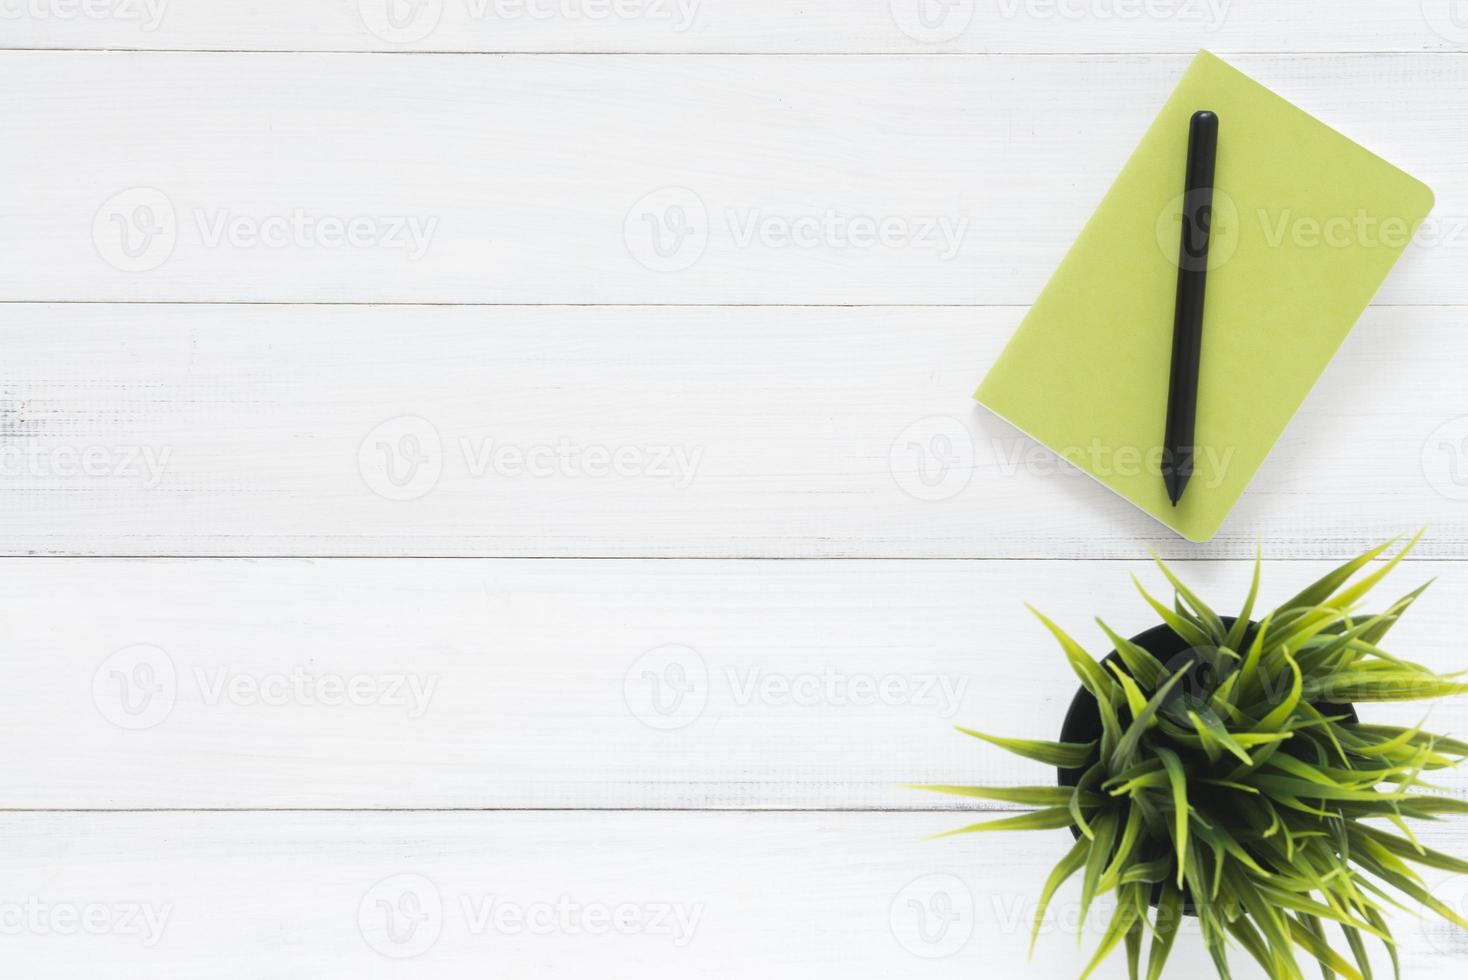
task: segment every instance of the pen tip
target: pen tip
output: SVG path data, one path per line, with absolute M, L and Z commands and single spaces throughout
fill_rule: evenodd
M 1183 494 L 1187 481 L 1187 477 L 1170 470 L 1164 473 L 1164 486 L 1173 507 L 1177 507 Z

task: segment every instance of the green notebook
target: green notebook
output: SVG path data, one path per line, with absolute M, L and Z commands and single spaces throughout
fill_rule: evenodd
M 1198 542 L 1213 535 L 1432 207 L 1430 188 L 1321 123 L 1207 52 L 1201 51 L 974 396 L 979 402 L 1179 533 Z M 1189 119 L 1200 108 L 1220 116 L 1212 240 L 1205 306 L 1194 473 L 1176 509 L 1168 499 L 1160 474 L 1168 385 Z

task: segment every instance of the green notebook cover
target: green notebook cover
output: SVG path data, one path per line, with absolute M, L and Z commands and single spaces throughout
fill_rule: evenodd
M 979 402 L 1177 532 L 1196 542 L 1211 538 L 1432 207 L 1432 190 L 1211 55 L 1201 51 L 974 396 Z M 1170 504 L 1160 474 L 1171 349 L 1189 117 L 1199 109 L 1212 109 L 1220 118 L 1211 251 L 1205 303 L 1194 473 L 1178 506 Z

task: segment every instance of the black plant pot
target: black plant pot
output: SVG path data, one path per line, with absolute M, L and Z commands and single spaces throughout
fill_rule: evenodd
M 1196 661 L 1190 644 L 1165 624 L 1161 624 L 1131 638 L 1131 642 L 1147 650 L 1171 671 L 1175 672 Z M 1082 686 L 1075 695 L 1065 717 L 1060 734 L 1060 741 L 1074 743 L 1099 741 L 1102 731 L 1099 709 L 1094 696 Z M 1057 769 L 1060 786 L 1075 787 L 1084 773 L 1099 758 L 1099 748 L 1097 755 L 1088 760 L 1085 766 L 1075 769 Z M 1351 704 L 1315 703 L 1315 707 L 1323 713 L 1346 716 L 1353 723 L 1359 721 L 1359 717 Z M 1103 664 L 1113 663 L 1125 671 L 1125 666 L 1117 652 L 1113 651 L 1103 660 Z M 1195 915 L 1195 909 L 1185 895 L 1184 914 Z M 1251 639 L 1259 623 L 1253 622 L 1246 633 L 1246 640 Z M 1161 891 L 1160 884 L 1153 892 L 1152 904 L 1157 906 Z M 1233 617 L 1222 617 L 1225 626 L 1231 628 L 1237 620 Z M 1122 719 L 1124 724 L 1130 716 L 1123 706 Z M 1080 831 L 1072 826 L 1072 834 L 1079 839 Z M 1190 677 L 1179 685 L 1193 683 L 1194 679 Z

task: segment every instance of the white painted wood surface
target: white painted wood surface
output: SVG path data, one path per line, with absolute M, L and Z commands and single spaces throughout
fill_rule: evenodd
M 713 304 L 1027 304 L 1033 301 L 1183 71 L 1191 56 L 960 57 L 520 56 L 481 57 L 180 53 L 0 52 L 0 103 L 10 140 L 28 151 L 9 160 L 1 189 L 0 299 L 327 302 Z M 1468 130 L 1444 122 L 1468 116 L 1468 55 L 1242 56 L 1236 64 L 1434 187 L 1439 203 L 1429 237 L 1405 257 L 1377 298 L 1384 305 L 1468 304 Z
M 1256 541 L 1273 560 L 1265 593 L 1276 599 L 1365 544 L 1430 521 L 1431 534 L 1392 588 L 1440 579 L 1393 639 L 1420 660 L 1458 670 L 1468 573 L 1468 403 L 1461 380 L 1468 302 L 1468 14 L 1451 0 L 1394 4 L 1244 0 L 849 0 L 485 0 L 0 0 L 0 552 L 6 588 L 0 596 L 0 973 L 30 978 L 339 977 L 1075 977 L 1083 966 L 1067 891 L 1032 963 L 1022 925 L 1065 834 L 925 842 L 979 808 L 899 788 L 906 781 L 1031 783 L 1045 771 L 951 732 L 952 722 L 1034 737 L 1052 736 L 1075 684 L 1022 603 L 1035 602 L 1100 651 L 1093 614 L 1131 632 L 1150 624 L 1126 577 L 1152 547 L 1179 563 L 1209 597 L 1238 601 Z M 1196 49 L 1206 46 L 1435 187 L 1439 207 L 1213 544 L 1180 542 L 975 408 L 968 397 Z M 1468 937 L 1399 919 L 1405 977 L 1461 973 Z M 1194 937 L 1184 937 L 1173 977 L 1211 975 Z M 1435 707 L 1431 726 L 1465 738 L 1468 703 Z M 1424 835 L 1427 844 L 1468 853 L 1460 822 Z M 1436 893 L 1468 913 L 1468 881 L 1433 878 Z M 1371 716 L 1413 723 L 1418 709 L 1394 707 Z
M 1161 574 L 1144 561 L 822 561 L 106 560 L 10 559 L 0 611 L 6 645 L 16 653 L 0 693 L 8 750 L 0 756 L 0 808 L 432 807 L 908 809 L 963 806 L 965 802 L 904 789 L 903 783 L 1047 784 L 1053 772 L 953 732 L 955 723 L 1016 737 L 1053 738 L 1078 684 L 1054 642 L 1024 604 L 1035 603 L 1101 656 L 1109 650 L 1094 615 L 1130 636 L 1155 621 L 1129 579 L 1133 573 L 1161 594 Z M 1457 562 L 1412 562 L 1383 585 L 1380 606 L 1435 576 L 1438 582 L 1392 637 L 1392 647 L 1445 672 L 1468 668 L 1459 635 L 1468 586 Z M 1224 611 L 1241 605 L 1251 569 L 1248 562 L 1183 562 L 1177 568 Z M 1283 601 L 1332 566 L 1317 562 L 1280 562 L 1269 569 L 1260 602 Z M 1468 702 L 1448 702 L 1432 711 L 1432 730 L 1468 739 Z M 1422 706 L 1371 706 L 1381 723 L 1416 724 Z M 1468 774 L 1447 783 L 1468 795 Z
M 10 554 L 815 557 L 1133 558 L 1150 546 L 1175 557 L 1249 557 L 1260 542 L 1272 557 L 1338 557 L 1427 522 L 1434 526 L 1421 555 L 1458 558 L 1468 553 L 1468 409 L 1460 367 L 1468 358 L 1467 308 L 1374 307 L 1363 319 L 1214 542 L 1201 548 L 1185 542 L 974 405 L 970 392 L 1023 315 L 1023 308 L 505 308 L 0 304 L 5 363 L 3 549 Z
M 90 0 L 5 0 L 0 5 L 0 39 L 5 47 L 191 50 L 348 50 L 357 51 L 787 53 L 1181 52 L 1206 46 L 1223 51 L 1445 51 L 1468 47 L 1468 29 L 1447 0 L 1412 0 L 1391 4 L 1337 0 L 1023 0 L 808 0 L 797 5 L 775 0 L 308 0 L 256 0 L 248 4 L 198 0 Z
M 0 857 L 7 888 L 0 912 L 32 909 L 46 928 L 4 937 L 7 967 L 16 975 L 38 980 L 100 975 L 167 980 L 306 976 L 347 980 L 505 976 L 866 978 L 1078 977 L 1108 920 L 1104 907 L 1092 915 L 1075 944 L 1078 886 L 1063 888 L 1046 919 L 1034 961 L 1025 959 L 1037 885 L 1069 844 L 1064 830 L 1036 833 L 1024 845 L 1001 837 L 924 840 L 950 826 L 953 814 L 503 813 L 278 813 L 6 814 L 0 820 L 8 846 Z M 1464 939 L 1404 914 L 1393 916 L 1406 978 L 1454 975 L 1464 957 Z M 1177 977 L 1213 976 L 1195 927 L 1188 926 L 1179 938 L 1171 967 Z M 99 934 L 58 935 L 52 925 L 89 912 Z M 1462 851 L 1468 843 L 1460 829 L 1424 835 L 1426 845 Z M 1462 883 L 1430 876 L 1442 898 L 1464 905 Z M 1255 980 L 1263 976 L 1238 952 L 1235 976 Z M 1120 957 L 1095 975 L 1106 980 L 1126 977 Z

